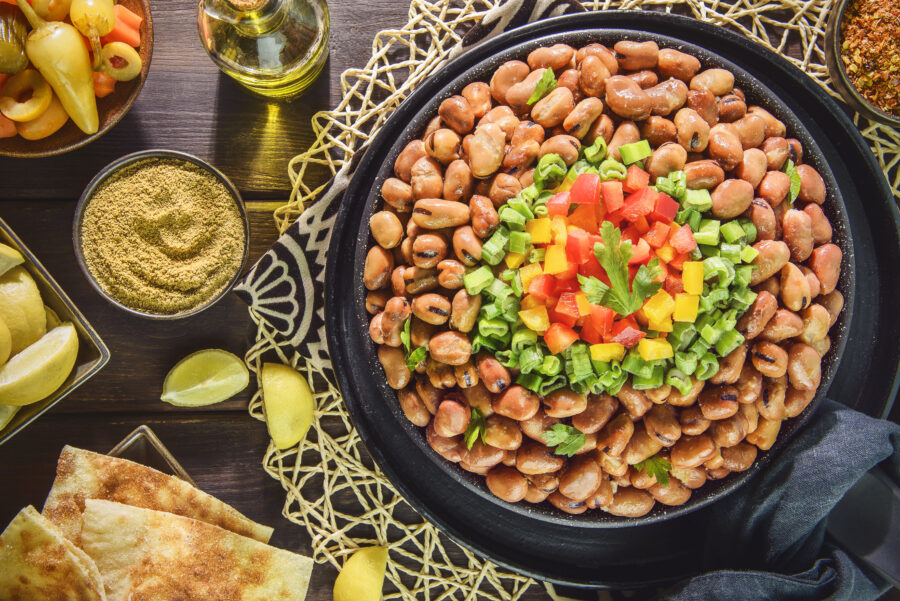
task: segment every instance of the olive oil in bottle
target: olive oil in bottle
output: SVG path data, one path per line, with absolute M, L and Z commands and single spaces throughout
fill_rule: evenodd
M 288 100 L 303 92 L 318 76 L 328 56 L 329 16 L 325 0 L 199 0 L 198 25 L 202 45 L 219 68 L 254 93 L 268 98 Z

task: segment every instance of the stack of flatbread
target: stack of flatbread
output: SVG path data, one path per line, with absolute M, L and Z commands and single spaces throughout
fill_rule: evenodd
M 139 464 L 66 446 L 60 456 L 56 479 L 41 514 L 29 506 L 21 511 L 0 536 L 0 601 L 302 601 L 306 596 L 313 563 L 311 559 L 267 545 L 273 529 L 251 521 L 230 506 L 183 481 Z

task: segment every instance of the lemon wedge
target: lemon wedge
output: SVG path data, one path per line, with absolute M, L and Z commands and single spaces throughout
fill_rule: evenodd
M 276 363 L 263 363 L 261 374 L 262 393 L 266 419 L 269 432 L 277 448 L 284 449 L 292 447 L 304 439 L 312 423 L 314 412 L 314 402 L 311 390 L 305 378 L 295 370 L 287 365 Z
M 6 362 L 9 358 L 11 354 L 12 344 L 12 340 L 10 330 L 6 325 L 2 318 L 0 318 L 0 365 Z
M 0 405 L 0 431 L 2 431 L 12 420 L 15 415 L 18 411 L 20 407 L 16 406 L 6 405 Z
M 165 380 L 161 400 L 177 406 L 194 407 L 210 405 L 221 402 L 242 391 L 249 383 L 249 373 L 242 360 L 232 353 L 218 349 L 205 349 L 189 355 L 177 363 L 168 373 Z
M 40 293 L 34 281 L 26 270 L 19 265 L 10 269 L 0 277 L 0 315 L 10 331 L 12 344 L 11 353 L 16 354 L 35 342 L 46 333 L 46 315 Z
M 62 323 L 62 322 L 57 313 L 50 307 L 45 305 L 44 307 L 46 318 L 46 326 L 48 330 L 56 327 Z
M 24 258 L 19 251 L 5 244 L 0 243 L 0 275 L 4 274 L 8 270 L 24 262 Z
M 382 591 L 388 556 L 387 548 L 375 546 L 358 549 L 345 563 L 335 582 L 333 593 L 333 601 L 379 601 L 382 597 Z
M 79 346 L 77 331 L 71 323 L 64 323 L 42 336 L 39 340 L 12 357 L 7 363 L 0 368 L 0 404 L 20 406 L 36 402 L 48 397 L 64 383 L 75 365 Z

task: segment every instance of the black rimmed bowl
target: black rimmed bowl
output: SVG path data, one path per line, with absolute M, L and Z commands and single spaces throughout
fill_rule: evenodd
M 696 569 L 697 545 L 701 543 L 702 513 L 695 510 L 719 501 L 751 479 L 813 415 L 836 372 L 847 338 L 854 305 L 854 250 L 841 192 L 829 163 L 813 136 L 788 105 L 755 77 L 731 61 L 684 40 L 725 38 L 736 49 L 734 56 L 740 58 L 753 44 L 691 19 L 667 15 L 610 11 L 555 18 L 526 26 L 482 44 L 444 67 L 402 104 L 373 141 L 350 184 L 330 246 L 326 295 L 328 338 L 337 378 L 356 426 L 379 465 L 412 505 L 456 540 L 500 564 L 541 579 L 587 586 L 622 587 L 667 582 Z M 665 508 L 658 505 L 649 515 L 634 520 L 597 512 L 572 517 L 548 505 L 508 504 L 488 492 L 482 478 L 445 461 L 426 444 L 423 430 L 410 424 L 398 406 L 395 393 L 387 384 L 368 333 L 369 317 L 363 306 L 362 266 L 369 246 L 368 219 L 379 203 L 378 189 L 391 172 L 394 160 L 408 141 L 419 136 L 443 99 L 454 94 L 470 81 L 486 80 L 495 68 L 507 60 L 521 59 L 538 46 L 564 42 L 577 47 L 595 41 L 610 43 L 622 39 L 655 40 L 662 47 L 679 48 L 699 58 L 705 67 L 720 66 L 730 69 L 750 102 L 767 108 L 786 123 L 789 134 L 802 140 L 806 158 L 824 176 L 829 196 L 824 208 L 834 228 L 834 242 L 844 250 L 840 288 L 846 300 L 845 309 L 831 333 L 833 346 L 824 359 L 822 383 L 814 401 L 801 416 L 786 422 L 773 449 L 763 454 L 750 470 L 705 485 L 682 507 Z
M 73 244 L 77 261 L 86 278 L 93 288 L 108 302 L 123 311 L 139 317 L 158 320 L 176 320 L 195 315 L 211 307 L 224 297 L 235 285 L 244 271 L 249 254 L 250 238 L 249 220 L 239 191 L 227 176 L 207 162 L 191 154 L 172 150 L 152 149 L 128 154 L 105 166 L 88 184 L 77 203 L 73 225 Z M 126 305 L 103 289 L 87 266 L 83 253 L 81 231 L 84 213 L 97 188 L 124 168 L 136 163 L 154 159 L 172 159 L 192 164 L 214 177 L 226 187 L 238 210 L 243 227 L 243 248 L 241 262 L 225 287 L 213 296 L 194 307 L 177 313 L 167 314 L 145 312 Z

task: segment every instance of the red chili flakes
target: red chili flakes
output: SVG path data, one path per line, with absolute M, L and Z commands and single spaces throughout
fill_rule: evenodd
M 842 59 L 848 77 L 863 97 L 886 112 L 900 116 L 900 0 L 855 0 L 846 10 L 841 28 L 842 38 Z

